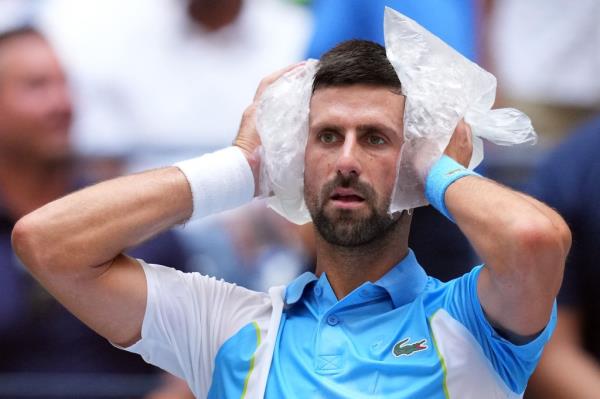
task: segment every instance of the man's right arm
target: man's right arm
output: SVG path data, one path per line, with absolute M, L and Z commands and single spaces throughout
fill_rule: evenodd
M 141 339 L 141 331 L 146 305 L 148 287 L 143 269 L 137 261 L 122 254 L 125 249 L 137 245 L 164 230 L 188 220 L 194 211 L 202 211 L 203 203 L 195 203 L 189 181 L 178 167 L 168 167 L 134 175 L 126 176 L 100 183 L 50 203 L 19 220 L 14 228 L 12 237 L 14 250 L 25 265 L 50 293 L 77 317 L 105 338 L 121 346 L 128 346 Z M 284 74 L 303 63 L 298 63 L 279 70 L 266 77 L 260 82 L 252 104 L 244 112 L 234 145 L 243 155 L 241 162 L 247 161 L 254 177 L 255 191 L 258 184 L 259 162 L 255 152 L 260 143 L 255 120 L 256 106 L 264 90 Z M 208 195 L 214 204 L 220 205 L 218 199 Z
M 13 246 L 16 253 L 30 271 L 52 295 L 77 317 L 101 335 L 120 346 L 127 346 L 139 340 L 146 303 L 147 286 L 143 270 L 137 261 L 122 254 L 125 249 L 136 245 L 160 232 L 188 219 L 192 212 L 192 198 L 188 181 L 176 166 L 122 177 L 89 187 L 48 204 L 21 219 L 13 229 Z

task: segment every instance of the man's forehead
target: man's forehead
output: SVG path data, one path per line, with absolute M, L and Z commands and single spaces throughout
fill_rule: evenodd
M 314 91 L 311 96 L 311 105 L 322 102 L 331 102 L 335 103 L 341 101 L 359 104 L 366 102 L 386 104 L 391 107 L 399 105 L 404 106 L 405 98 L 401 93 L 389 87 L 363 84 L 355 84 L 343 86 L 333 86 L 321 87 Z
M 403 119 L 405 98 L 400 94 L 385 86 L 379 86 L 356 84 L 347 86 L 330 86 L 317 89 L 312 95 L 309 112 L 309 122 L 310 126 L 323 123 L 339 123 L 343 121 L 353 121 L 357 124 L 368 124 L 370 119 L 374 122 L 397 124 Z

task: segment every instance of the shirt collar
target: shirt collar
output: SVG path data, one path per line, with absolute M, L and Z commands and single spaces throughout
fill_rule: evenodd
M 412 250 L 409 249 L 408 253 L 403 260 L 391 269 L 373 285 L 383 288 L 390 296 L 394 307 L 398 307 L 413 301 L 424 289 L 427 282 L 427 275 L 424 270 L 419 264 Z M 285 302 L 287 306 L 292 305 L 299 301 L 308 285 L 319 279 L 311 272 L 306 272 L 298 277 L 287 286 L 285 294 Z
M 395 307 L 399 307 L 413 301 L 424 289 L 428 278 L 426 272 L 419 264 L 412 250 L 409 249 L 408 253 L 404 259 L 377 281 L 373 284 L 384 288 L 390 296 Z
M 302 296 L 305 289 L 308 284 L 312 282 L 317 280 L 316 275 L 311 272 L 305 272 L 294 280 L 287 286 L 285 294 L 285 301 L 286 305 L 292 305 L 298 301 Z

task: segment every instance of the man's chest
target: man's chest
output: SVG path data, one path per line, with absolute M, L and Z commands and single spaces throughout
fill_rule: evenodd
M 310 397 L 382 397 L 393 394 L 408 397 L 417 393 L 435 398 L 438 392 L 443 398 L 443 368 L 432 338 L 427 317 L 422 306 L 408 305 L 395 309 L 385 302 L 372 301 L 358 305 L 334 308 L 321 312 L 303 304 L 284 314 L 282 320 L 275 349 L 265 397 L 284 397 L 306 395 Z

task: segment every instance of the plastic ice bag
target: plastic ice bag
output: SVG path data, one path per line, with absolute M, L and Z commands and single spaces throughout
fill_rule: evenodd
M 422 191 L 424 178 L 431 165 L 440 157 L 460 119 L 464 118 L 472 128 L 474 148 L 470 168 L 477 166 L 483 158 L 483 138 L 501 145 L 535 142 L 536 136 L 528 117 L 515 109 L 491 110 L 495 97 L 496 78 L 464 57 L 412 20 L 386 7 L 384 25 L 387 56 L 399 77 L 406 100 L 404 116 L 404 142 L 398 165 L 398 175 L 389 212 L 395 212 L 428 204 Z M 309 108 L 313 78 L 319 63 L 312 60 L 286 74 L 268 88 L 260 99 L 257 111 L 257 125 L 263 148 L 261 171 L 261 194 L 270 196 L 267 200 L 269 206 L 292 222 L 299 224 L 309 222 L 310 218 L 303 196 L 304 151 L 307 142 Z
M 423 186 L 424 176 L 445 149 L 456 126 L 462 117 L 470 125 L 473 135 L 473 154 L 469 168 L 475 168 L 483 159 L 483 138 L 500 145 L 507 145 L 536 142 L 536 135 L 529 119 L 526 115 L 515 109 L 490 110 L 495 100 L 496 80 L 494 76 L 466 58 L 414 21 L 390 8 L 386 7 L 384 21 L 384 33 L 387 57 L 393 66 L 402 84 L 402 92 L 406 97 L 404 116 L 404 143 L 401 153 L 397 180 L 389 212 L 394 212 L 426 205 Z
M 267 88 L 260 100 L 257 110 L 257 128 L 262 142 L 261 181 L 261 194 L 267 196 L 267 203 L 269 207 L 296 224 L 302 224 L 312 221 L 304 201 L 303 190 L 304 156 L 308 135 L 308 124 L 309 106 L 312 89 L 312 83 L 318 64 L 317 60 L 309 60 L 302 66 L 298 67 L 287 73 Z

